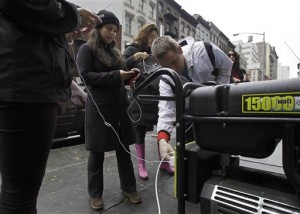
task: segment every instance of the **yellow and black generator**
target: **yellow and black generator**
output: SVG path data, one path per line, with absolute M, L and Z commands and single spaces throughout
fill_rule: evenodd
M 300 213 L 300 105 L 300 79 L 275 80 L 222 85 L 198 85 L 191 83 L 182 84 L 179 77 L 173 70 L 162 68 L 151 76 L 136 90 L 137 99 L 172 100 L 176 102 L 176 194 L 178 198 L 178 213 L 185 213 L 185 202 L 188 201 L 199 205 L 201 214 L 228 214 L 259 213 L 263 214 L 284 213 Z M 272 154 L 280 141 L 282 146 L 282 153 L 278 158 L 282 159 L 283 173 L 276 173 L 261 169 L 251 168 L 240 165 L 240 157 L 260 159 L 266 158 Z M 175 83 L 175 97 L 157 97 L 138 96 L 139 91 L 154 79 L 162 75 L 169 75 Z M 193 124 L 194 138 L 195 142 L 186 144 L 185 135 L 185 127 L 187 123 Z M 189 102 L 188 111 L 186 111 L 185 102 L 188 96 Z

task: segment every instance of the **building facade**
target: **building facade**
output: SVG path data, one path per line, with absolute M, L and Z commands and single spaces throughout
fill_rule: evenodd
M 230 48 L 234 48 L 234 46 L 220 29 L 216 25 L 211 22 L 207 22 L 204 18 L 197 14 L 192 16 L 186 11 L 174 0 L 95 0 L 68 0 L 79 6 L 86 8 L 95 13 L 97 13 L 101 10 L 105 9 L 113 12 L 118 17 L 121 26 L 117 36 L 117 44 L 122 53 L 125 49 L 126 44 L 131 43 L 134 38 L 137 34 L 141 26 L 147 23 L 156 23 L 159 29 L 160 35 L 169 35 L 176 40 L 185 37 L 190 36 L 194 37 L 195 41 L 211 41 L 221 48 L 226 53 Z
M 196 30 L 198 22 L 197 20 L 186 11 L 182 9 L 180 15 L 180 27 L 179 36 L 180 40 L 181 38 L 190 37 L 188 36 L 195 38 L 196 34 Z
M 196 33 L 195 40 L 198 41 L 210 41 L 210 28 L 209 24 L 203 17 L 198 14 L 193 14 L 194 18 L 196 19 L 198 23 L 196 29 Z
M 160 30 L 160 35 L 169 35 L 176 40 L 180 39 L 179 38 L 179 23 L 181 7 L 176 1 L 172 0 L 158 0 L 157 3 L 157 19 L 156 23 Z
M 240 57 L 245 59 L 247 66 L 246 64 L 246 69 L 247 73 L 249 76 L 249 80 L 252 81 L 261 81 L 262 79 L 262 65 L 259 60 L 259 50 L 256 44 L 251 41 L 246 43 L 245 43 L 240 40 L 236 41 L 235 41 L 232 43 L 236 46 L 235 50 L 239 53 Z
M 281 63 L 278 63 L 278 66 L 277 79 L 289 79 L 290 77 L 290 71 L 289 66 L 282 66 Z
M 259 50 L 259 60 L 262 65 L 265 63 L 265 80 L 268 80 L 277 79 L 277 73 L 278 57 L 275 48 L 268 43 L 262 42 L 256 43 L 256 44 Z M 263 56 L 263 53 L 265 53 L 265 56 Z M 264 50 L 265 47 L 265 52 Z
M 150 23 L 156 23 L 157 11 L 157 0 L 125 0 L 120 4 L 123 4 L 122 17 L 124 17 L 122 21 L 123 28 L 122 37 L 122 42 L 123 46 L 122 53 L 127 43 L 128 44 L 132 42 L 134 38 L 138 33 L 139 29 L 145 24 Z

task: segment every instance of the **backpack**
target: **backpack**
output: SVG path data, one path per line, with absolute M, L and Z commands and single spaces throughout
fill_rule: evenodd
M 212 46 L 210 42 L 205 41 L 203 42 L 208 55 L 211 63 L 213 67 L 213 70 L 211 74 L 216 77 L 215 78 L 218 76 L 219 72 L 219 71 L 215 66 L 215 56 L 212 50 Z
M 215 56 L 213 52 L 211 42 L 205 41 L 203 41 L 203 43 L 209 57 L 211 63 L 213 67 L 213 70 L 211 74 L 216 77 L 218 76 L 219 72 L 219 71 L 215 66 Z M 188 38 L 184 38 L 178 41 L 178 44 L 182 47 L 189 44 L 189 43 L 194 42 L 194 39 L 190 37 L 186 37 Z

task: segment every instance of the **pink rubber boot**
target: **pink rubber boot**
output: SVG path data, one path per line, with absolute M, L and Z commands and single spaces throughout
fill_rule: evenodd
M 145 144 L 135 144 L 136 151 L 137 153 L 137 157 L 139 158 L 138 161 L 139 175 L 141 179 L 146 180 L 148 179 L 148 174 L 146 169 L 145 162 L 146 161 L 140 159 L 145 159 Z
M 162 162 L 160 168 L 160 169 L 165 171 L 171 175 L 174 175 L 174 169 L 170 164 L 169 162 Z M 159 148 L 158 146 L 158 152 L 159 158 L 161 161 L 161 157 L 160 153 Z

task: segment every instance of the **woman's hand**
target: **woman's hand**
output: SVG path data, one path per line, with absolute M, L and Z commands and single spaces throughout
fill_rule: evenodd
M 79 8 L 78 11 L 81 17 L 81 26 L 79 27 L 81 31 L 81 32 L 90 31 L 97 23 L 101 22 L 101 19 L 95 14 L 86 9 L 82 8 Z
M 234 83 L 238 83 L 242 81 L 241 80 L 237 78 L 233 77 Z
M 138 52 L 134 54 L 134 57 L 135 61 L 142 60 L 143 60 L 149 57 L 149 54 L 146 52 Z
M 72 32 L 70 34 L 73 39 L 76 38 L 80 38 L 85 37 L 82 39 L 87 39 L 85 38 L 88 33 L 93 30 L 95 25 L 100 22 L 101 22 L 101 19 L 95 14 L 86 9 L 82 8 L 79 8 L 78 11 L 81 17 L 81 26 Z
M 122 80 L 127 80 L 134 77 L 136 74 L 137 73 L 133 70 L 128 71 L 120 70 L 120 75 Z

